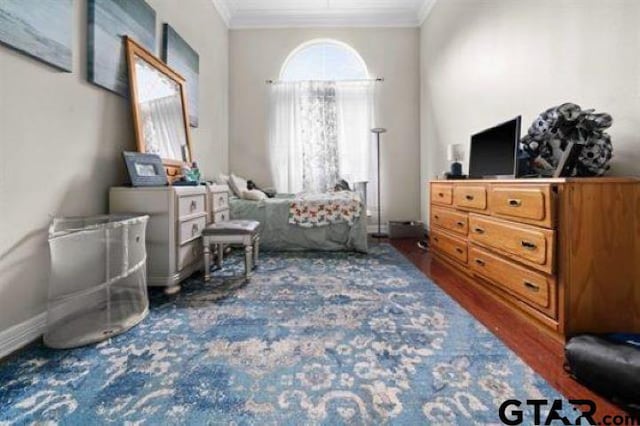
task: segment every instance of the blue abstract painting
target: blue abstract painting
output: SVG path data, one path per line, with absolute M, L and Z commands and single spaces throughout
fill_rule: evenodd
M 72 71 L 72 0 L 0 0 L 0 42 L 12 48 L 64 71 Z
M 155 30 L 156 20 L 156 12 L 143 0 L 88 0 L 88 78 L 90 82 L 125 97 L 129 97 L 128 73 L 125 47 L 123 41 L 123 36 L 128 36 L 152 52 L 155 52 L 156 38 Z
M 187 91 L 187 100 L 190 123 L 191 127 L 198 127 L 198 90 L 199 68 L 199 54 L 168 24 L 164 24 L 163 47 L 163 60 L 173 69 L 180 74 L 186 79 Z

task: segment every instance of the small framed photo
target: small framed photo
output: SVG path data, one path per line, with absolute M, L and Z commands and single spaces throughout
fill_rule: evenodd
M 161 159 L 157 154 L 152 154 L 124 151 L 123 156 L 129 176 L 132 187 L 165 186 L 168 184 L 166 171 Z

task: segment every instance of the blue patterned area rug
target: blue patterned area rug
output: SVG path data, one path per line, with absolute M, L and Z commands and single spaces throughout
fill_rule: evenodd
M 228 277 L 242 272 L 241 257 L 233 255 L 210 284 L 190 280 L 178 296 L 170 297 L 153 291 L 150 316 L 133 330 L 96 346 L 57 352 L 41 347 L 31 348 L 0 365 L 0 425 L 50 421 L 65 424 L 143 423 L 148 424 L 255 424 L 259 425 L 342 424 L 499 424 L 498 408 L 506 399 L 555 399 L 561 397 L 504 345 L 388 244 L 375 245 L 369 255 L 346 253 L 264 253 L 259 270 L 247 286 Z

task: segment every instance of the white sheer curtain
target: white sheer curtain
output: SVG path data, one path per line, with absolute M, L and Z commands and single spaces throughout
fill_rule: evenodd
M 271 169 L 276 189 L 281 192 L 324 191 L 330 189 L 338 178 L 343 178 L 351 183 L 365 181 L 375 183 L 374 168 L 375 161 L 371 131 L 374 118 L 374 82 L 292 82 L 275 84 L 270 87 L 270 119 L 269 142 Z

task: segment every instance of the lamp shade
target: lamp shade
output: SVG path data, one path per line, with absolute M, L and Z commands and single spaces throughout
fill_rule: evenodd
M 453 162 L 457 162 L 462 160 L 464 156 L 464 152 L 463 145 L 461 144 L 450 144 L 447 148 L 447 155 L 448 161 Z

